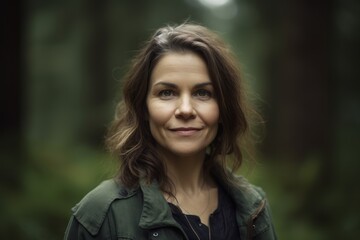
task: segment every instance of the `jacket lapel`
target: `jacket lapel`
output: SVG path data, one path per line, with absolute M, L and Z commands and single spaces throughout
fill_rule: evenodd
M 159 188 L 157 183 L 153 183 L 149 185 L 141 184 L 141 188 L 143 195 L 143 208 L 142 213 L 140 219 L 139 226 L 144 229 L 150 229 L 162 227 L 166 226 L 170 226 L 179 227 L 179 226 L 173 218 L 171 210 L 163 196 Z

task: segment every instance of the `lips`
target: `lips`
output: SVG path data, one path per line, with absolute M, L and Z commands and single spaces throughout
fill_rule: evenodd
M 186 127 L 181 127 L 177 128 L 172 128 L 169 130 L 179 135 L 184 136 L 191 136 L 195 134 L 201 130 L 202 130 L 202 128 Z

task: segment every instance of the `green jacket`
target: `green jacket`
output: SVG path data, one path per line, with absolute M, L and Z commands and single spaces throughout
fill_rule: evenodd
M 64 239 L 68 240 L 129 239 L 134 239 L 138 240 L 147 239 L 167 240 L 188 239 L 179 224 L 173 219 L 170 207 L 164 198 L 156 183 L 150 185 L 140 184 L 139 188 L 129 190 L 124 187 L 117 184 L 115 180 L 107 180 L 102 183 L 83 198 L 73 209 L 73 214 L 67 227 Z M 249 184 L 245 180 L 241 180 L 241 186 L 225 188 L 236 203 L 237 221 L 241 237 L 241 240 L 253 239 L 260 240 L 270 240 L 277 239 L 274 230 L 270 213 L 269 208 L 262 190 Z

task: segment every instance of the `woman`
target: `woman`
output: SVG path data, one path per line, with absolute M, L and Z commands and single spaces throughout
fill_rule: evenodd
M 65 239 L 257 239 L 276 239 L 268 206 L 263 191 L 249 184 L 244 178 L 234 176 L 233 172 L 240 167 L 242 161 L 244 138 L 249 135 L 249 118 L 252 111 L 247 105 L 239 71 L 228 49 L 216 35 L 204 27 L 192 24 L 183 24 L 179 26 L 159 28 L 135 58 L 125 80 L 123 88 L 123 100 L 119 103 L 116 115 L 108 134 L 107 143 L 110 150 L 117 155 L 121 163 L 118 176 L 112 180 L 105 181 L 92 191 L 73 209 L 74 213 L 66 230 Z M 229 171 L 227 164 L 230 156 L 232 164 Z

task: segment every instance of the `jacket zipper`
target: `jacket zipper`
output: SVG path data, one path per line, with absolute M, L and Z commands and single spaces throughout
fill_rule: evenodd
M 251 239 L 253 235 L 253 231 L 255 227 L 253 224 L 254 221 L 263 210 L 264 210 L 265 206 L 266 200 L 262 200 L 260 203 L 260 205 L 256 210 L 251 216 L 249 222 L 248 220 L 247 230 L 248 240 L 252 240 Z

